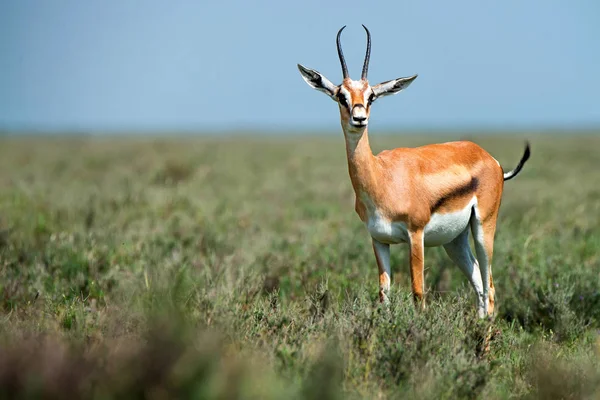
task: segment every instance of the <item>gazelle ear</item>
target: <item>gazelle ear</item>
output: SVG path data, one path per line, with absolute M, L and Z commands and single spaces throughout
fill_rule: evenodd
M 414 75 L 414 76 L 395 79 L 381 83 L 372 87 L 373 92 L 375 95 L 375 97 L 379 97 L 396 94 L 407 87 L 416 79 L 418 75 Z
M 307 84 L 313 88 L 323 92 L 335 100 L 335 94 L 337 87 L 323 75 L 316 70 L 310 69 L 298 64 L 298 68 L 301 74 L 303 79 L 307 82 Z

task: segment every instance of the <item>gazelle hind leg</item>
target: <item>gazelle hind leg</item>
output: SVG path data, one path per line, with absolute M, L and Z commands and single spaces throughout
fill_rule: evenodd
M 493 283 L 492 274 L 491 262 L 490 261 L 489 272 L 490 285 L 489 294 L 489 302 L 488 313 L 489 315 L 493 315 L 495 311 L 495 288 Z
M 492 279 L 492 268 L 493 246 L 496 225 L 497 213 L 487 217 L 485 221 L 482 221 L 479 214 L 475 208 L 475 212 L 471 219 L 471 228 L 473 233 L 475 249 L 480 267 L 487 313 L 490 317 L 494 314 L 495 296 L 495 291 Z
M 460 235 L 451 242 L 445 245 L 444 248 L 450 258 L 461 270 L 465 274 L 476 293 L 477 299 L 477 304 L 478 316 L 482 319 L 485 315 L 485 300 L 482 280 L 479 265 L 472 252 L 469 243 L 469 228 L 467 227 Z

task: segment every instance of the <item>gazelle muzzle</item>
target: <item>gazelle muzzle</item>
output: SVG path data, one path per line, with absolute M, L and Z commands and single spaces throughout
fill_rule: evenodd
M 353 106 L 351 116 L 352 116 L 351 120 L 351 124 L 355 126 L 365 126 L 367 123 L 367 111 L 363 104 L 357 104 Z

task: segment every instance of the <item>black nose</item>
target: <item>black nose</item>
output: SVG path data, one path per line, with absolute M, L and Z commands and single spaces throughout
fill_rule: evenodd
M 362 117 L 354 117 L 353 115 L 353 120 L 358 121 L 356 122 L 361 122 L 365 120 L 366 120 L 366 116 L 364 117 L 360 116 Z

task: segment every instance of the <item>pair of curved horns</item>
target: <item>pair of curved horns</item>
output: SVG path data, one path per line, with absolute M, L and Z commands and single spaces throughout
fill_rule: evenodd
M 371 38 L 369 30 L 367 29 L 365 25 L 362 25 L 366 32 L 367 36 L 367 46 L 365 58 L 362 71 L 361 80 L 367 80 L 369 62 L 370 58 L 371 42 Z M 346 26 L 344 26 L 337 32 L 337 49 L 342 69 L 344 79 L 349 78 L 349 74 L 341 46 L 341 42 L 340 40 L 342 31 L 344 30 Z

